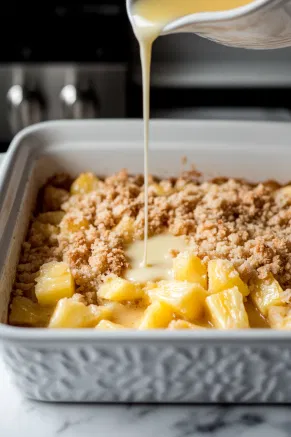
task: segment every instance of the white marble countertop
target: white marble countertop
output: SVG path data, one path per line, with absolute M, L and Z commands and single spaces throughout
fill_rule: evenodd
M 0 373 L 2 382 L 0 386 L 0 437 L 94 437 L 100 436 L 113 437 L 147 437 L 154 435 L 161 437 L 231 437 L 291 437 L 291 407 L 261 406 L 257 407 L 251 406 L 192 406 L 187 405 L 175 406 L 142 405 L 138 406 L 128 405 L 60 404 L 41 403 L 24 399 L 11 382 L 6 368 L 2 360 L 0 351 Z M 0 164 L 4 155 L 0 154 Z

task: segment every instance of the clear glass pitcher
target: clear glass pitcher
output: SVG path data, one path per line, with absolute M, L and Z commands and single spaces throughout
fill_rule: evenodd
M 182 17 L 166 25 L 161 34 L 164 35 L 183 32 L 190 33 L 194 33 L 208 39 L 227 46 L 238 47 L 249 49 L 273 49 L 291 46 L 291 0 L 256 0 L 246 5 L 232 10 L 217 12 L 198 13 Z M 127 0 L 127 9 L 130 21 L 132 22 L 131 7 L 135 0 Z

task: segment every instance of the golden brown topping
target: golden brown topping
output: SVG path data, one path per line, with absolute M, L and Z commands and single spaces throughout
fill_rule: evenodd
M 200 182 L 200 174 L 194 170 L 176 179 L 159 180 L 151 176 L 149 194 L 149 235 L 159 234 L 166 230 L 175 235 L 186 235 L 192 245 L 193 253 L 206 262 L 211 259 L 219 258 L 231 261 L 246 282 L 255 277 L 264 278 L 271 272 L 286 292 L 286 299 L 288 301 L 291 287 L 291 238 L 290 234 L 291 216 L 291 190 L 286 187 L 282 188 L 276 183 L 272 182 L 253 184 L 240 180 L 221 178 L 206 182 Z M 132 239 L 142 239 L 144 227 L 144 205 L 143 176 L 130 176 L 125 169 L 105 179 L 98 178 L 98 189 L 86 193 L 69 195 L 69 177 L 65 175 L 52 177 L 42 192 L 43 211 L 54 211 L 62 209 L 65 213 L 59 226 L 55 222 L 33 219 L 21 256 L 16 281 L 15 290 L 22 290 L 24 294 L 34 281 L 34 274 L 43 263 L 53 260 L 66 261 L 69 265 L 76 283 L 76 291 L 84 296 L 87 303 L 96 303 L 96 290 L 101 282 L 110 275 L 122 275 L 124 269 L 128 266 L 124 251 L 124 243 Z

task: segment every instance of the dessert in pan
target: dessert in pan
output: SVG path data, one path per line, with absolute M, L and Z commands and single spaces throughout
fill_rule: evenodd
M 161 179 L 149 177 L 147 264 L 143 264 L 144 246 L 144 179 L 142 175 L 131 175 L 125 169 L 103 179 L 90 172 L 80 174 L 75 180 L 64 174 L 59 174 L 49 179 L 40 191 L 36 209 L 30 224 L 26 240 L 23 244 L 10 303 L 9 324 L 19 326 L 58 328 L 94 328 L 98 330 L 133 329 L 139 330 L 156 329 L 235 329 L 262 328 L 289 329 L 291 325 L 290 223 L 291 209 L 291 187 L 271 181 L 255 184 L 246 181 L 226 178 L 203 181 L 196 171 L 185 172 L 178 178 Z

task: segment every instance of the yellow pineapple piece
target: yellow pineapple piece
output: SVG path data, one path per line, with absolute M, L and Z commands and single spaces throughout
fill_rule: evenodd
M 167 327 L 173 318 L 173 309 L 165 303 L 161 301 L 155 301 L 147 307 L 141 320 L 139 327 L 140 330 L 158 329 Z
M 275 191 L 274 196 L 277 203 L 283 204 L 290 203 L 291 201 L 291 185 L 287 185 L 287 186 L 281 188 Z
M 148 306 L 151 304 L 151 300 L 149 296 L 148 292 L 154 290 L 152 289 L 158 288 L 158 286 L 157 282 L 152 281 L 148 281 L 144 284 L 143 285 L 143 292 L 144 294 L 142 298 L 142 302 L 146 308 Z
M 88 307 L 91 313 L 97 322 L 104 319 L 109 320 L 113 317 L 113 310 L 110 306 L 104 305 L 100 305 L 90 304 L 92 305 L 88 305 Z
M 9 320 L 9 324 L 18 326 L 41 327 L 45 327 L 48 323 L 52 312 L 52 308 L 41 307 L 40 305 L 25 297 L 17 296 L 13 298 L 10 308 Z
M 122 325 L 129 328 L 134 328 L 138 327 L 141 319 L 144 313 L 145 307 L 141 305 L 127 304 L 122 304 L 119 302 L 110 301 L 103 304 L 110 309 L 110 317 L 107 318 L 113 322 Z
M 232 263 L 227 260 L 219 259 L 210 260 L 208 264 L 208 276 L 209 286 L 208 288 L 210 293 L 216 293 L 232 288 L 236 286 L 243 296 L 248 296 L 249 292 L 248 286 L 243 282 L 238 273 L 232 264 Z
M 268 315 L 267 319 L 269 323 L 271 328 L 278 329 L 291 329 L 291 308 L 286 306 L 271 306 L 268 310 Z
M 282 298 L 283 290 L 274 276 L 270 273 L 267 278 L 263 279 L 257 279 L 252 283 L 250 297 L 254 304 L 258 309 L 262 315 L 267 316 L 268 310 L 271 306 L 282 305 L 283 303 Z
M 184 320 L 179 319 L 177 320 L 172 320 L 168 327 L 168 329 L 173 330 L 179 330 L 190 329 L 194 330 L 201 329 L 206 329 L 205 327 L 198 325 L 194 324 Z
M 59 300 L 52 316 L 49 323 L 49 328 L 85 328 L 94 327 L 101 320 L 105 318 L 110 317 L 110 310 L 102 306 L 92 305 L 87 306 L 83 303 L 72 298 L 63 298 Z
M 215 328 L 222 329 L 240 329 L 249 328 L 249 322 L 247 313 L 244 304 L 243 300 L 243 296 L 236 286 L 232 288 L 218 293 L 216 293 L 211 295 L 206 298 L 206 304 L 208 308 L 210 314 L 211 320 Z
M 124 279 L 119 277 L 114 277 L 116 278 L 111 278 L 107 280 L 104 284 L 102 284 L 97 293 L 98 297 L 101 298 L 114 301 L 131 301 L 140 299 L 143 297 L 144 293 L 139 284 L 136 284 Z
M 118 324 L 107 320 L 102 320 L 96 325 L 95 329 L 102 330 L 112 330 L 127 329 L 122 325 Z
M 135 223 L 133 218 L 128 216 L 124 216 L 115 228 L 116 233 L 117 233 L 122 236 L 125 243 L 127 244 L 132 242 L 134 238 L 135 228 Z
M 72 216 L 67 216 L 60 224 L 60 228 L 62 233 L 65 234 L 71 234 L 77 232 L 81 230 L 88 229 L 89 227 L 89 221 L 84 217 L 83 216 L 81 212 L 79 213 L 81 214 Z
M 153 288 L 158 288 L 158 286 L 157 282 L 153 281 L 147 281 L 143 286 L 143 290 L 146 292 L 155 289 Z
M 59 225 L 65 214 L 65 212 L 61 211 L 49 211 L 51 212 L 42 213 L 37 216 L 37 221 L 42 223 L 44 224 Z
M 149 188 L 149 192 L 154 193 L 158 196 L 168 196 L 172 194 L 176 191 L 173 187 L 170 181 L 163 181 L 159 182 L 154 182 L 150 184 Z
M 86 172 L 88 173 L 81 173 L 76 180 L 72 183 L 70 191 L 72 195 L 79 194 L 83 194 L 91 192 L 97 190 L 99 182 L 98 178 L 92 173 L 90 172 Z
M 248 316 L 250 327 L 250 328 L 265 329 L 269 327 L 269 324 L 266 317 L 263 316 L 255 306 L 251 300 L 252 299 L 248 299 L 247 301 L 244 300 L 245 309 L 246 309 Z
M 162 186 L 158 183 L 155 183 L 151 184 L 149 188 L 150 188 L 150 191 L 154 192 L 157 196 L 161 196 L 166 195 L 166 192 Z
M 186 281 L 190 282 L 199 283 L 203 288 L 207 289 L 207 268 L 198 257 L 188 252 L 180 252 L 177 256 L 173 261 L 173 265 L 174 279 L 181 281 Z
M 39 304 L 46 306 L 55 305 L 61 298 L 73 296 L 75 289 L 74 280 L 69 268 L 67 264 L 63 262 L 52 261 L 48 263 L 43 264 L 40 268 L 39 274 L 34 281 L 36 281 L 35 292 Z
M 57 188 L 51 185 L 47 185 L 44 190 L 43 199 L 43 205 L 44 211 L 58 211 L 61 209 L 61 205 L 68 200 L 69 196 L 69 192 L 65 190 L 60 188 Z
M 158 287 L 148 292 L 148 294 L 152 302 L 157 301 L 163 302 L 169 305 L 177 315 L 190 321 L 198 319 L 203 315 L 205 307 L 205 299 L 208 294 L 207 292 L 200 284 L 183 281 L 165 281 L 167 280 L 158 282 Z

